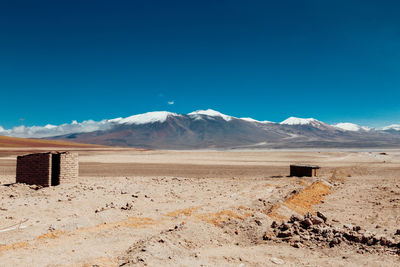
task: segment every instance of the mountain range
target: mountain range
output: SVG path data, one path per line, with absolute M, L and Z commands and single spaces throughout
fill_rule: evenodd
M 251 118 L 237 118 L 209 109 L 195 111 L 188 114 L 180 114 L 163 111 L 151 112 L 132 116 L 125 118 L 118 118 L 109 120 L 95 121 L 90 120 L 79 123 L 75 121 L 69 124 L 26 127 L 22 126 L 7 130 L 0 127 L 0 135 L 42 138 L 112 146 L 137 147 L 155 149 L 193 149 L 214 148 L 218 149 L 257 148 L 389 148 L 400 147 L 400 125 L 393 125 L 377 129 L 361 126 L 351 123 L 341 123 L 334 125 L 330 125 L 312 118 L 307 119 L 291 117 L 279 123 L 267 121 L 258 121 Z

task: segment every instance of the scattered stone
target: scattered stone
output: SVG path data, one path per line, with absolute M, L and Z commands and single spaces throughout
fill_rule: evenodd
M 352 246 L 358 247 L 358 252 L 362 254 L 367 253 L 378 253 L 400 254 L 400 243 L 383 235 L 376 235 L 376 233 L 362 230 L 360 226 L 347 225 L 343 225 L 343 229 L 334 227 L 326 222 L 327 218 L 320 213 L 315 216 L 308 213 L 302 218 L 293 215 L 288 222 L 283 222 L 279 225 L 274 221 L 271 226 L 273 230 L 266 232 L 263 236 L 263 240 L 270 240 L 278 243 L 282 242 L 286 242 L 295 248 L 306 247 L 310 249 L 329 247 L 331 248 L 339 245 L 343 242 Z
M 343 227 L 347 229 L 353 229 L 354 226 L 350 224 L 344 224 Z
M 327 217 L 322 213 L 318 211 L 317 214 L 317 216 L 323 220 L 325 223 L 327 221 Z
M 312 224 L 315 225 L 319 225 L 323 223 L 324 221 L 321 219 L 317 217 L 312 217 L 311 220 Z
M 290 237 L 292 236 L 292 232 L 288 230 L 284 231 L 282 231 L 278 233 L 277 237 L 279 238 L 283 238 Z
M 271 262 L 278 265 L 281 265 L 285 263 L 282 259 L 276 258 L 274 257 L 270 259 Z
M 126 205 L 121 207 L 121 210 L 131 210 L 133 207 L 134 206 L 130 203 L 126 203 Z
M 397 229 L 395 235 L 400 235 L 400 229 Z
M 29 188 L 37 191 L 38 190 L 43 188 L 43 186 L 39 185 L 30 185 Z
M 302 218 L 301 217 L 296 215 L 292 215 L 290 218 L 290 221 L 289 222 L 293 223 L 294 222 L 298 222 L 302 220 Z
M 299 242 L 295 242 L 292 246 L 296 248 L 302 248 L 304 245 Z
M 278 228 L 279 230 L 284 231 L 288 230 L 290 226 L 286 223 L 282 223 Z
M 301 221 L 301 226 L 306 229 L 310 227 L 312 225 L 312 221 L 309 219 L 307 218 Z
M 265 234 L 264 232 L 263 239 L 264 240 L 268 241 L 269 240 L 273 240 L 275 239 L 275 235 L 274 234 L 270 232 L 266 232 Z

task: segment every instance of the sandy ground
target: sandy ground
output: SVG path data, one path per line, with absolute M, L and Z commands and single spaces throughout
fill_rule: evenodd
M 400 225 L 400 151 L 378 152 L 258 151 L 213 152 L 209 151 L 144 151 L 124 149 L 80 149 L 80 179 L 73 184 L 64 184 L 54 187 L 38 189 L 34 186 L 15 184 L 15 157 L 28 151 L 14 149 L 10 150 L 2 149 L 0 153 L 0 266 L 245 266 L 400 266 L 400 258 L 396 248 L 372 245 L 371 249 L 344 242 L 331 248 L 318 243 L 313 246 L 294 247 L 293 243 L 276 238 L 264 241 L 263 235 L 270 232 L 272 221 L 287 221 L 292 214 L 303 215 L 307 212 L 319 211 L 326 215 L 331 226 L 340 228 L 352 224 L 375 234 L 387 237 L 396 242 L 400 242 L 400 236 L 395 234 Z M 318 178 L 303 178 L 287 177 L 290 163 L 313 163 L 323 167 Z

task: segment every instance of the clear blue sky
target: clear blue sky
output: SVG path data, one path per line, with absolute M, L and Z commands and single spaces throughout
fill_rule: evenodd
M 158 110 L 167 110 L 180 113 L 187 113 L 193 110 L 211 108 L 233 116 L 249 116 L 261 120 L 281 121 L 289 116 L 314 117 L 329 123 L 348 121 L 374 126 L 400 122 L 400 1 L 337 0 L 273 1 L 195 0 L 177 1 L 169 0 L 85 1 L 59 0 L 39 1 L 2 0 L 0 4 L 0 125 L 6 128 L 22 124 L 29 125 L 57 124 L 78 120 L 111 118 Z M 167 101 L 175 101 L 172 106 Z

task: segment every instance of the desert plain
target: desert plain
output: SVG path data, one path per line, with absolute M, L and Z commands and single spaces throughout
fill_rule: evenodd
M 79 179 L 72 183 L 47 188 L 15 183 L 16 156 L 34 152 L 55 150 L 53 148 L 4 148 L 0 149 L 0 266 L 268 266 L 400 266 L 400 150 L 374 151 L 336 151 L 332 150 L 286 151 L 168 151 L 108 148 L 76 148 L 56 149 L 78 151 L 80 161 Z M 291 163 L 317 164 L 321 167 L 318 177 L 288 177 Z

